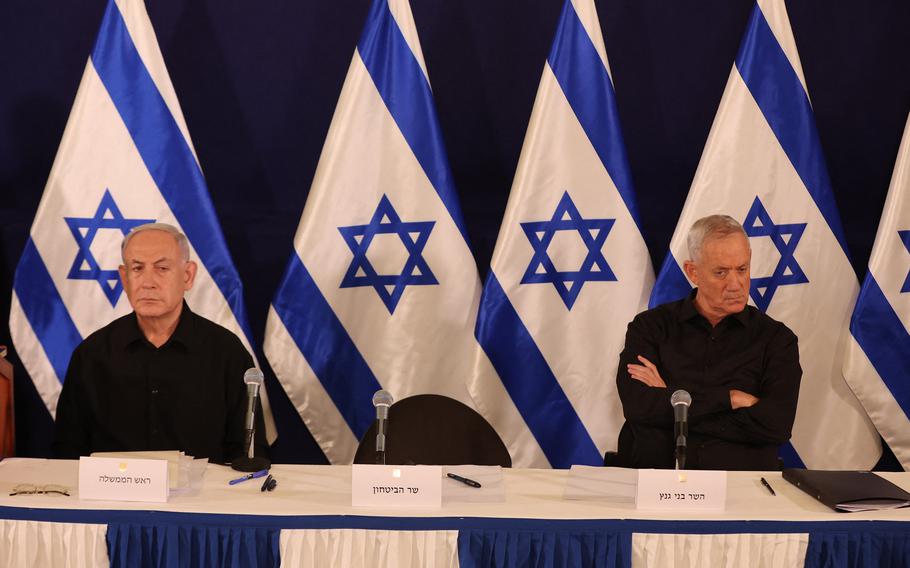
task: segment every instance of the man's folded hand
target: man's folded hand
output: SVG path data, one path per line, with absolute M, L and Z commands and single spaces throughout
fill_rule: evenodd
M 746 392 L 734 389 L 730 389 L 730 400 L 732 409 L 747 408 L 756 404 L 759 400 L 758 398 Z
M 668 387 L 660 375 L 655 365 L 644 357 L 639 355 L 637 358 L 643 365 L 628 364 L 627 368 L 631 377 L 651 387 L 662 388 Z

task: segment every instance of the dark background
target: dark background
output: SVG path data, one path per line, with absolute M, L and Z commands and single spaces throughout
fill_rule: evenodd
M 339 93 L 369 6 L 369 0 L 308 0 L 259 2 L 228 0 L 148 0 L 147 6 L 231 253 L 243 282 L 254 342 L 261 346 L 268 306 L 292 249 L 292 241 Z M 605 0 L 597 1 L 647 243 L 656 269 L 663 260 L 726 82 L 752 5 L 748 0 Z M 485 274 L 498 231 L 540 76 L 562 5 L 561 0 L 411 0 L 462 207 L 481 275 Z M 786 2 L 855 269 L 863 277 L 910 103 L 910 3 L 905 0 L 847 1 L 803 0 Z M 8 318 L 13 274 L 50 170 L 106 1 L 0 0 L 0 320 L 0 344 L 10 344 Z M 15 368 L 17 453 L 26 456 L 48 455 L 52 421 L 13 352 Z M 272 454 L 277 462 L 322 463 L 324 458 L 269 371 L 269 390 L 281 434 Z

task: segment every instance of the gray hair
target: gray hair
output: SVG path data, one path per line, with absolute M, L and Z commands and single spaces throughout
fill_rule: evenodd
M 136 235 L 142 232 L 153 230 L 161 231 L 169 234 L 174 237 L 183 258 L 184 262 L 189 261 L 190 257 L 190 251 L 188 241 L 185 235 L 178 229 L 172 225 L 165 223 L 148 223 L 134 227 L 124 238 L 121 245 L 121 257 L 126 264 L 125 251 L 131 239 Z
M 702 249 L 704 244 L 708 239 L 721 238 L 738 233 L 747 236 L 742 225 L 735 219 L 727 215 L 711 215 L 699 219 L 693 224 L 689 231 L 687 238 L 687 245 L 691 261 L 698 261 Z

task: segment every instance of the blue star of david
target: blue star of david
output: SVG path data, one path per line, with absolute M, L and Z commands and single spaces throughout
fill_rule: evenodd
M 900 238 L 908 252 L 910 252 L 910 230 L 902 230 L 897 232 Z M 902 287 L 900 293 L 910 292 L 910 271 L 908 274 Z
M 771 276 L 751 279 L 750 296 L 759 310 L 766 312 L 779 286 L 802 284 L 810 282 L 794 256 L 799 242 L 808 223 L 775 224 L 757 195 L 743 223 L 747 237 L 770 237 L 781 257 Z
M 403 222 L 393 207 L 387 196 L 383 195 L 377 208 L 368 224 L 342 227 L 337 227 L 353 254 L 353 259 L 341 282 L 340 288 L 372 286 L 392 315 L 407 286 L 418 285 L 436 285 L 440 284 L 421 255 L 436 221 Z M 388 275 L 378 274 L 367 257 L 367 252 L 376 234 L 397 234 L 409 254 L 401 273 Z
M 100 267 L 91 250 L 91 246 L 99 229 L 119 229 L 125 237 L 133 227 L 154 222 L 154 219 L 127 219 L 121 213 L 109 190 L 106 189 L 94 216 L 90 218 L 63 217 L 67 224 L 79 248 L 67 277 L 73 280 L 96 280 L 113 307 L 115 307 L 123 289 L 122 283 L 117 269 L 104 269 Z
M 603 255 L 602 247 L 616 220 L 612 219 L 583 219 L 568 192 L 564 192 L 550 220 L 546 221 L 522 222 L 521 226 L 534 250 L 533 256 L 520 282 L 524 284 L 552 283 L 568 309 L 571 310 L 585 282 L 596 281 L 616 281 L 617 279 Z M 589 251 L 577 271 L 558 271 L 548 253 L 548 248 L 557 231 L 576 231 Z

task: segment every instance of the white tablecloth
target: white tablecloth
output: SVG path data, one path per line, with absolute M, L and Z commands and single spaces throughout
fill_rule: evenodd
M 731 472 L 728 479 L 727 508 L 721 513 L 679 515 L 635 510 L 632 503 L 612 503 L 595 500 L 564 500 L 563 495 L 567 470 L 504 470 L 505 502 L 453 502 L 444 498 L 443 508 L 432 510 L 395 510 L 351 507 L 349 466 L 274 465 L 271 472 L 279 481 L 276 491 L 263 494 L 256 480 L 231 486 L 226 483 L 238 474 L 224 466 L 209 465 L 200 494 L 173 497 L 165 504 L 79 501 L 77 487 L 77 461 L 10 459 L 0 462 L 0 508 L 0 531 L 0 565 L 20 566 L 63 565 L 105 566 L 108 561 L 104 527 L 109 518 L 122 521 L 139 512 L 194 513 L 204 525 L 217 515 L 226 515 L 223 525 L 251 523 L 280 529 L 279 556 L 287 565 L 316 564 L 342 565 L 447 566 L 459 564 L 458 536 L 464 529 L 496 529 L 501 524 L 519 531 L 546 533 L 551 526 L 557 531 L 585 521 L 612 520 L 623 530 L 630 530 L 632 566 L 801 566 L 807 550 L 808 530 L 800 530 L 800 523 L 838 523 L 846 521 L 910 521 L 910 509 L 845 514 L 832 511 L 783 480 L 778 472 Z M 8 496 L 13 486 L 24 482 L 70 486 L 72 497 L 49 495 Z M 910 474 L 884 472 L 882 476 L 910 490 Z M 758 481 L 763 474 L 779 494 L 772 497 Z M 56 514 L 66 517 L 53 523 Z

